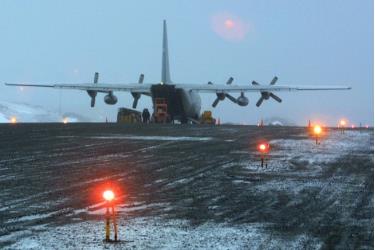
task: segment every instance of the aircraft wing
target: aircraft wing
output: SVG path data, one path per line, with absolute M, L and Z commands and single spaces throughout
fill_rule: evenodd
M 59 89 L 70 89 L 74 90 L 93 91 L 102 92 L 106 93 L 112 91 L 126 91 L 134 93 L 151 94 L 151 87 L 153 84 L 144 83 L 140 84 L 139 83 L 119 84 L 98 84 L 100 83 L 95 84 L 91 83 L 75 84 L 67 84 L 63 83 L 55 84 L 30 84 L 10 83 L 5 83 L 5 85 L 9 86 L 32 87 L 43 87 Z
M 227 85 L 199 84 L 176 84 L 177 89 L 178 88 L 205 93 L 218 93 L 241 92 L 271 92 L 290 91 L 313 90 L 348 90 L 352 87 L 342 86 L 327 85 L 321 86 L 310 86 L 302 85 L 298 86 L 288 85 Z M 5 85 L 10 86 L 33 87 L 43 87 L 59 89 L 71 89 L 89 91 L 105 92 L 116 91 L 126 91 L 136 93 L 151 93 L 151 86 L 156 84 L 150 83 L 138 84 L 140 83 L 120 84 L 95 84 L 91 83 L 75 84 L 67 84 L 63 83 L 57 84 L 32 84 L 10 83 L 5 83 Z
M 269 92 L 292 91 L 296 91 L 319 90 L 350 90 L 352 87 L 344 86 L 325 85 L 323 86 L 311 86 L 301 85 L 297 86 L 289 85 L 256 85 L 258 84 L 250 85 L 223 85 L 203 84 L 205 85 L 199 84 L 179 84 L 175 87 L 183 88 L 188 90 L 200 92 L 205 93 L 218 93 L 241 92 Z

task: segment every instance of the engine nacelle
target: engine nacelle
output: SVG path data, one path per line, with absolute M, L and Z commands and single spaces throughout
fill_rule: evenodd
M 266 100 L 268 100 L 270 96 L 270 93 L 268 92 L 261 92 L 262 97 Z
M 109 105 L 113 105 L 117 103 L 118 100 L 116 96 L 112 94 L 114 93 L 110 92 L 109 94 L 104 97 L 104 102 Z
M 248 98 L 246 96 L 245 97 L 243 93 L 241 93 L 241 97 L 240 95 L 237 99 L 237 104 L 240 106 L 247 106 L 249 102 Z
M 223 100 L 225 99 L 225 93 L 217 93 L 217 98 L 222 101 Z

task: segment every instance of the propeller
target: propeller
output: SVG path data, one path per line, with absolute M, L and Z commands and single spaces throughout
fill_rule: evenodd
M 227 80 L 226 84 L 228 85 L 231 85 L 234 79 L 233 77 L 231 77 Z
M 225 99 L 225 95 L 221 93 L 217 93 L 217 95 L 216 93 L 217 97 L 212 104 L 212 108 L 213 107 L 215 108 L 219 102 L 220 101 Z
M 225 97 L 227 97 L 231 102 L 232 100 L 232 102 L 237 104 L 237 98 L 236 98 L 232 96 L 227 93 L 225 93 Z
M 95 102 L 97 93 L 97 91 L 93 90 L 87 90 L 88 95 L 91 97 L 91 107 L 94 107 L 95 106 Z M 95 72 L 94 77 L 94 82 L 92 83 L 96 84 L 98 83 L 99 75 L 99 73 L 97 72 Z
M 94 77 L 94 84 L 97 84 L 98 82 L 99 77 L 99 73 L 97 72 L 95 72 Z
M 144 74 L 140 74 L 138 82 L 140 84 L 142 84 L 144 79 Z
M 134 99 L 133 101 L 133 105 L 132 106 L 134 110 L 137 106 L 139 98 L 140 100 L 141 95 L 142 94 L 138 93 L 131 92 L 132 95 Z M 140 84 L 142 84 L 144 79 L 144 74 L 140 74 L 138 82 Z
M 226 97 L 232 102 L 237 104 L 237 99 L 230 95 L 231 94 L 225 93 L 216 93 L 217 97 L 212 104 L 212 108 L 213 107 L 215 108 L 219 102 L 219 101 L 223 101 Z M 233 80 L 234 80 L 233 77 L 230 77 L 226 83 L 228 85 L 232 84 Z M 212 82 L 208 82 L 209 85 L 213 84 Z
M 259 107 L 262 103 L 264 100 L 268 100 L 269 98 L 270 97 L 277 101 L 277 102 L 281 103 L 282 101 L 283 100 L 271 92 L 267 91 L 261 91 L 261 96 L 259 100 L 257 101 L 256 106 Z M 271 80 L 270 85 L 275 85 L 278 79 L 279 78 L 275 76 L 275 77 Z M 252 85 L 256 85 L 259 86 L 260 84 L 253 80 Z

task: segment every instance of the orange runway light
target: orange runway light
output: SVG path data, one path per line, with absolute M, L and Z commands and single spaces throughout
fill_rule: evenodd
M 314 133 L 317 135 L 321 134 L 322 130 L 321 126 L 317 125 L 315 126 L 314 127 Z
M 14 124 L 18 122 L 17 121 L 16 117 L 11 117 L 11 118 L 10 122 Z
M 321 135 L 322 131 L 322 127 L 319 125 L 314 125 L 313 129 L 313 133 L 315 134 L 316 145 L 320 144 L 319 141 L 319 136 Z
M 112 190 L 107 190 L 103 192 L 103 197 L 106 201 L 110 202 L 111 201 L 115 198 L 115 195 Z
M 68 123 L 68 118 L 64 117 L 66 118 L 63 118 L 63 123 L 66 124 Z
M 347 121 L 345 119 L 341 119 L 339 123 L 338 127 L 341 128 L 341 133 L 343 134 L 347 124 Z

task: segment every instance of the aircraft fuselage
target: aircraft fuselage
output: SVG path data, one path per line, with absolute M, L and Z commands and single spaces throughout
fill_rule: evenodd
M 182 88 L 178 88 L 178 85 L 170 84 L 159 84 L 151 86 L 151 95 L 154 105 L 156 98 L 162 98 L 167 102 L 168 112 L 172 120 L 179 120 L 183 123 L 187 122 L 188 118 L 198 119 L 200 114 L 201 104 L 201 99 L 198 93 L 194 91 L 190 91 Z M 155 105 L 154 109 L 155 111 Z

